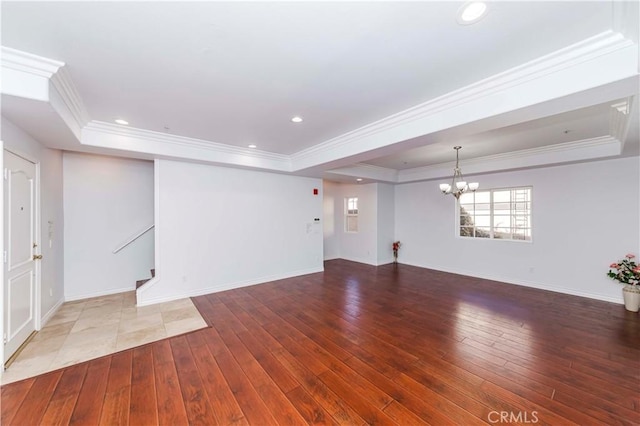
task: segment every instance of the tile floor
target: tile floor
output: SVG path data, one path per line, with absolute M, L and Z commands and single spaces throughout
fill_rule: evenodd
M 130 348 L 202 328 L 207 326 L 190 299 L 184 299 L 143 307 L 135 307 L 135 291 L 65 303 L 25 347 L 14 361 L 2 375 L 1 383 L 5 384 Z

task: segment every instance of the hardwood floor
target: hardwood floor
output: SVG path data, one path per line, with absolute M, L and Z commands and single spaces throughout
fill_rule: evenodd
M 114 354 L 2 387 L 2 425 L 54 424 L 113 425 L 247 424 L 256 425 L 321 423 L 328 424 L 521 424 L 640 424 L 640 317 L 619 305 L 401 265 L 388 265 L 377 268 L 340 260 L 326 262 L 326 272 L 194 298 L 195 304 L 212 327 Z

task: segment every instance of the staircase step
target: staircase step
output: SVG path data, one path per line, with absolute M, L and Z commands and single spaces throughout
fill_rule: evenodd
M 136 289 L 140 287 L 144 284 L 150 280 L 151 279 L 143 279 L 145 280 L 140 280 L 136 281 Z
M 155 268 L 153 269 L 151 269 L 151 273 L 152 277 L 155 277 Z

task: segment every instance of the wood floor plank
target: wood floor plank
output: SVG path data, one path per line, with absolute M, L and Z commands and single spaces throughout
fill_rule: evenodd
M 339 423 L 346 424 L 362 424 L 366 421 L 314 374 L 303 366 L 296 358 L 286 351 L 282 350 L 273 354 L 296 378 L 310 395 Z
M 447 417 L 434 403 L 424 396 L 423 389 L 419 386 L 408 388 L 390 379 L 388 374 L 382 374 L 376 363 L 369 360 L 364 361 L 355 356 L 345 361 L 345 362 L 378 387 L 393 397 L 393 400 L 402 404 L 405 408 L 413 413 L 426 423 L 435 425 L 446 424 L 454 424 L 454 421 Z M 395 378 L 399 377 L 402 373 L 398 372 L 390 376 Z
M 401 425 L 420 425 L 429 424 L 408 409 L 400 403 L 396 401 L 392 401 L 388 406 L 383 409 L 384 413 L 392 419 L 396 424 Z
M 188 421 L 175 364 L 169 339 L 152 345 L 152 354 L 154 369 L 154 377 L 156 385 L 156 394 L 158 423 L 162 425 L 188 425 Z
M 256 391 L 267 406 L 271 407 L 275 418 L 280 423 L 293 425 L 298 424 L 302 425 L 306 423 L 304 419 L 286 397 L 285 392 L 277 386 L 269 374 L 264 370 L 260 364 L 242 342 L 235 333 L 226 332 L 222 333 L 222 337 L 230 351 L 238 362 Z
M 324 408 L 301 386 L 299 386 L 286 393 L 287 397 L 295 407 L 308 424 L 327 425 L 336 425 L 338 424 Z
M 356 346 L 350 342 L 346 344 L 347 340 L 334 340 L 323 333 L 322 329 L 318 327 L 314 327 L 309 324 L 304 322 L 293 316 L 288 314 L 283 314 L 281 317 L 291 325 L 317 344 L 329 351 L 338 359 L 343 360 L 350 358 L 353 354 L 349 351 L 349 347 Z
M 552 376 L 547 376 L 539 372 L 530 370 L 514 365 L 508 363 L 504 368 L 519 373 L 523 379 L 523 383 L 541 382 L 554 388 L 553 397 L 561 401 L 577 401 L 577 403 L 572 403 L 571 406 L 582 407 L 582 411 L 589 412 L 596 412 L 607 417 L 609 412 L 623 419 L 636 419 L 635 423 L 640 424 L 640 413 L 634 410 L 636 406 L 628 406 L 612 393 L 607 391 L 587 392 L 577 388 Z
M 123 425 L 129 423 L 129 410 L 131 386 L 125 386 L 106 394 L 102 407 L 100 420 L 99 424 L 104 426 L 115 425 Z
M 63 373 L 60 370 L 37 377 L 33 384 L 25 396 L 22 404 L 26 409 L 19 410 L 10 422 L 11 424 L 20 425 L 35 425 L 39 424 L 44 414 L 57 385 Z
M 171 346 L 179 381 L 186 412 L 190 424 L 212 425 L 218 423 L 208 399 L 207 393 L 204 391 L 203 384 L 187 340 L 185 335 L 171 341 Z
M 287 393 L 292 390 L 301 386 L 295 379 L 275 358 L 267 348 L 263 346 L 261 342 L 250 332 L 240 332 L 238 337 L 283 392 Z
M 236 400 L 233 393 L 219 367 L 215 359 L 206 344 L 192 347 L 192 353 L 206 392 L 216 418 L 220 424 L 229 425 L 233 425 L 248 424 L 243 412 Z M 189 336 L 190 343 L 192 336 Z
M 19 409 L 29 391 L 36 379 L 35 378 L 31 378 L 7 385 L 3 386 L 0 395 L 0 406 L 1 408 L 0 423 L 4 425 L 11 424 L 11 421 Z
M 129 409 L 131 386 L 132 364 L 133 357 L 131 351 L 126 351 L 113 355 L 112 358 L 100 422 L 101 425 L 128 424 L 129 420 Z
M 555 424 L 572 425 L 585 424 L 572 421 L 548 409 L 533 402 L 489 381 L 485 381 L 481 386 L 482 389 L 502 400 L 514 405 L 514 409 L 510 412 L 519 413 L 527 413 L 529 418 L 533 418 L 533 413 L 536 413 L 536 417 L 544 424 L 557 425 Z M 592 418 L 586 418 L 592 422 Z
M 318 375 L 324 372 L 328 369 L 328 366 L 321 361 L 315 354 L 302 346 L 292 337 L 293 332 L 280 324 L 267 324 L 266 329 L 284 346 L 282 347 L 298 358 L 305 360 L 305 367 L 310 370 L 316 375 Z
M 46 410 L 41 421 L 43 425 L 64 425 L 69 423 L 88 369 L 88 363 L 81 363 L 65 369 Z
M 275 424 L 276 420 L 274 416 L 264 403 L 229 350 L 225 348 L 214 357 L 221 370 L 238 404 L 242 410 L 247 420 L 251 424 Z M 211 344 L 207 346 L 211 349 Z
M 394 424 L 393 420 L 381 410 L 386 406 L 378 407 L 370 401 L 375 400 L 375 396 L 360 393 L 352 389 L 349 383 L 329 369 L 318 376 L 326 386 L 334 392 L 368 424 Z
M 73 396 L 69 396 L 65 398 L 59 398 L 50 402 L 40 422 L 41 425 L 46 425 L 50 426 L 59 425 L 65 425 L 70 424 L 72 414 L 77 401 L 77 395 Z
M 152 349 L 151 344 L 133 349 L 132 358 L 131 390 L 130 395 L 129 420 L 130 424 L 137 425 L 156 424 L 158 421 L 158 406 L 156 396 L 156 387 Z
M 210 327 L 118 353 L 2 387 L 2 424 L 17 425 L 113 424 L 150 425 L 222 424 L 227 425 L 318 424 L 365 425 L 375 423 L 407 425 L 494 424 L 505 414 L 511 424 L 532 425 L 534 412 L 538 424 L 594 424 L 640 425 L 640 323 L 636 314 L 625 311 L 622 305 L 555 293 L 511 285 L 404 265 L 371 266 L 342 260 L 327 261 L 323 272 L 196 297 L 194 303 Z
M 108 356 L 91 361 L 88 364 L 87 372 L 80 390 L 76 404 L 70 420 L 70 424 L 81 425 L 94 425 L 99 423 L 109 372 L 112 357 Z

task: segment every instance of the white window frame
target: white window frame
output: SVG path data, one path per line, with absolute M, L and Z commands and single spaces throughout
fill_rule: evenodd
M 344 204 L 345 221 L 344 222 L 344 233 L 358 233 L 359 227 L 359 220 L 358 218 L 359 214 L 358 197 L 345 197 Z M 349 230 L 349 223 L 355 220 L 355 230 Z M 350 201 L 355 199 L 355 209 L 350 209 Z
M 489 237 L 467 236 L 461 236 L 461 225 L 460 221 L 461 213 L 461 204 L 458 199 L 456 203 L 455 214 L 456 219 L 455 236 L 458 238 L 468 240 L 481 240 L 504 241 L 531 243 L 533 242 L 533 186 L 517 186 L 515 187 L 491 188 L 489 189 L 476 191 L 479 193 L 490 192 L 490 198 L 489 202 L 490 208 L 490 224 Z M 495 238 L 495 231 L 494 198 L 494 192 L 517 190 L 522 190 L 524 189 L 529 190 L 529 197 L 527 201 L 529 202 L 528 227 L 530 234 L 529 239 L 499 238 Z M 474 199 L 474 205 L 475 203 L 475 193 L 473 193 Z

